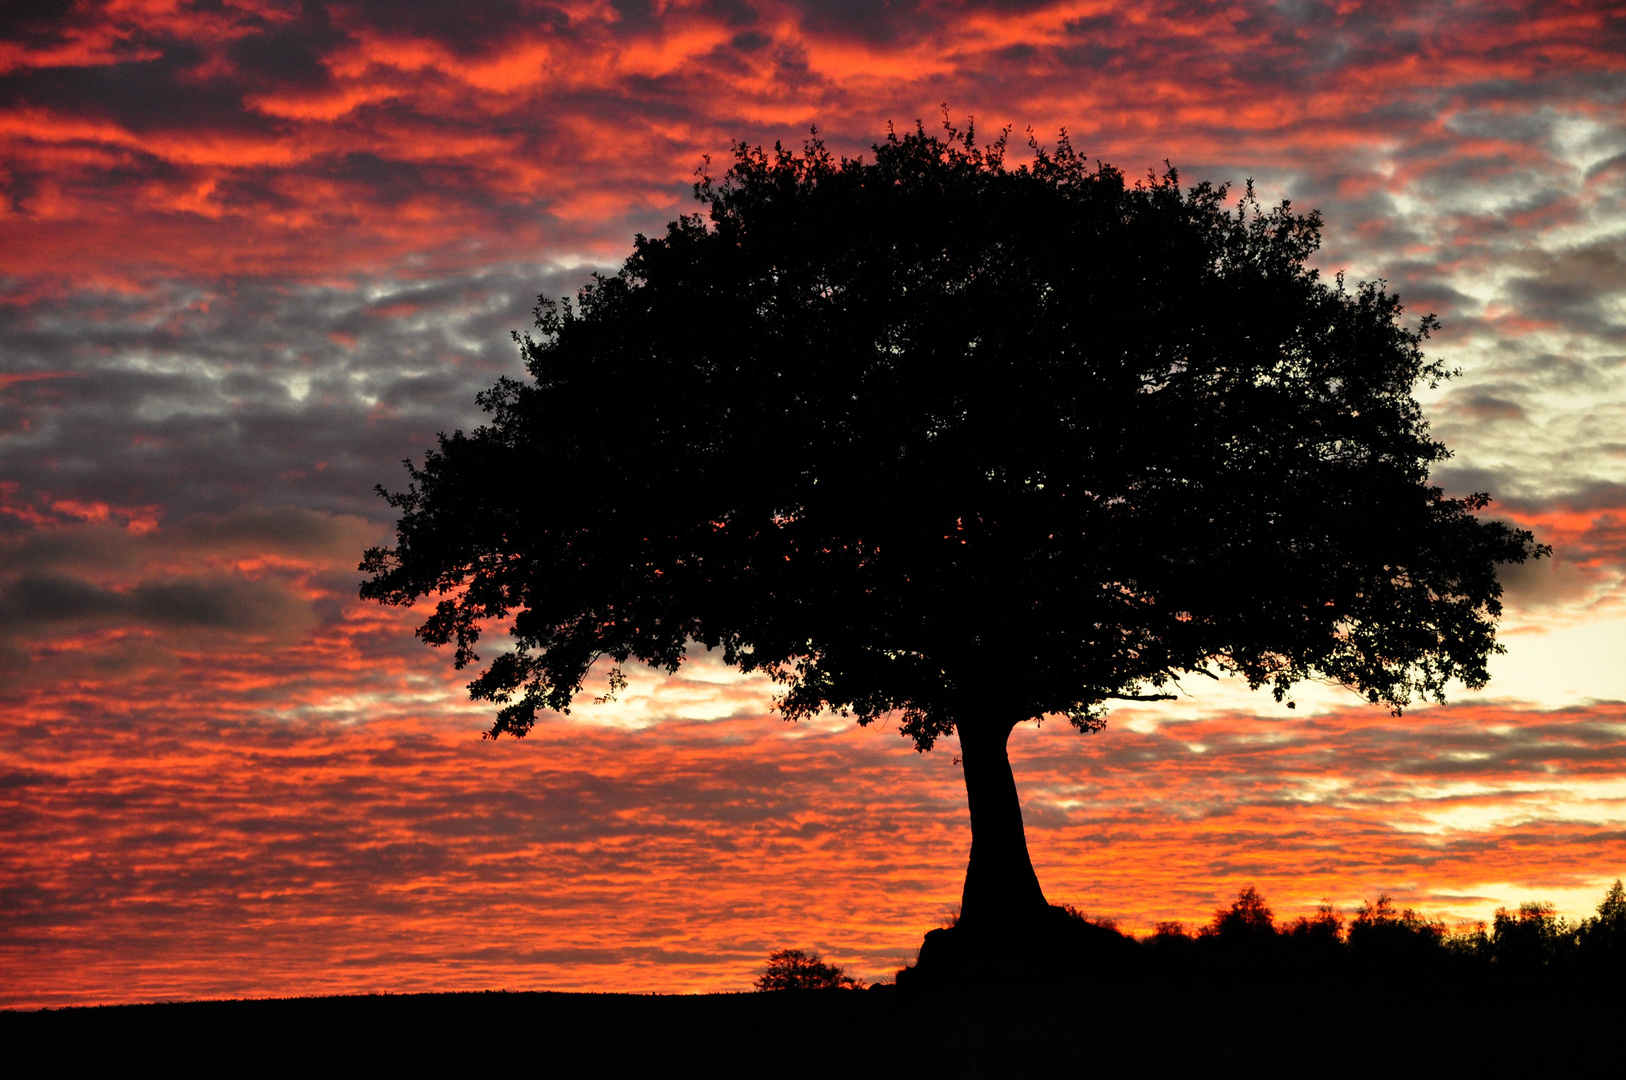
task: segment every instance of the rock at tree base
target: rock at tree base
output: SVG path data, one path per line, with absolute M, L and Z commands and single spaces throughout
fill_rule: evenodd
M 1126 962 L 1133 951 L 1133 941 L 1110 927 L 1091 923 L 1064 908 L 1051 906 L 1047 917 L 1026 926 L 974 929 L 963 924 L 927 932 L 915 964 L 898 971 L 895 981 L 900 988 L 915 989 L 1049 985 L 1074 982 Z

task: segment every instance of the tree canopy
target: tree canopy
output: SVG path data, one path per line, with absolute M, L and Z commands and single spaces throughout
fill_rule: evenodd
M 868 159 L 836 158 L 814 137 L 801 152 L 738 147 L 727 175 L 695 184 L 705 213 L 678 218 L 658 237 L 639 236 L 618 274 L 597 276 L 572 301 L 538 301 L 535 334 L 517 338 L 530 379 L 503 379 L 479 398 L 490 420 L 473 432 L 442 435 L 404 491 L 385 494 L 399 513 L 397 544 L 367 552 L 362 596 L 397 605 L 437 598 L 418 634 L 471 665 L 483 626 L 507 618 L 511 641 L 469 685 L 473 695 L 501 706 L 491 733 L 525 734 L 541 708 L 567 710 L 595 660 L 640 661 L 675 671 L 691 641 L 779 680 L 785 717 L 833 707 L 867 723 L 893 711 L 922 750 L 976 713 L 996 714 L 1004 725 L 1058 713 L 1093 731 L 1111 699 L 1158 697 L 1182 674 L 1233 672 L 1282 699 L 1300 679 L 1334 680 L 1396 710 L 1419 697 L 1441 699 L 1448 680 L 1482 686 L 1501 602 L 1495 565 L 1541 553 L 1530 534 L 1478 516 L 1487 496 L 1447 497 L 1428 477 L 1448 451 L 1432 438 L 1413 390 L 1450 374 L 1421 350 L 1434 320 L 1405 325 L 1399 300 L 1379 282 L 1350 286 L 1313 269 L 1321 218 L 1206 183 L 1184 188 L 1173 168 L 1137 183 L 1061 144 L 1012 167 L 1004 139 L 980 146 L 970 131 L 936 135 L 891 132 Z
M 808 954 L 799 949 L 781 949 L 770 954 L 765 970 L 755 981 L 757 991 L 859 989 L 864 987 L 863 982 L 848 975 L 838 966 L 824 962 L 817 953 Z

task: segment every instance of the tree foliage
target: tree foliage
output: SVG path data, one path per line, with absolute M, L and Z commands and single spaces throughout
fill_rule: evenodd
M 1447 498 L 1428 478 L 1447 450 L 1432 438 L 1412 390 L 1449 374 L 1421 351 L 1433 319 L 1406 327 L 1399 300 L 1381 285 L 1325 281 L 1311 265 L 1321 219 L 1205 183 L 1183 188 L 1174 169 L 1132 185 L 1113 167 L 1089 164 L 1066 140 L 1012 168 L 1003 138 L 983 147 L 969 130 L 936 138 L 917 128 L 876 145 L 873 159 L 835 159 L 815 137 L 801 153 L 739 146 L 726 176 L 696 183 L 706 213 L 678 218 L 658 237 L 639 236 L 619 273 L 597 277 L 571 302 L 539 301 L 535 335 L 519 338 L 529 380 L 504 379 L 480 397 L 488 423 L 443 437 L 390 502 L 400 513 L 397 544 L 367 552 L 362 596 L 397 605 L 437 598 L 418 634 L 472 665 L 483 627 L 506 618 L 511 641 L 469 685 L 473 695 L 501 705 L 491 733 L 525 734 L 541 708 L 567 710 L 595 660 L 636 660 L 675 671 L 691 641 L 778 680 L 787 718 L 830 707 L 866 723 L 893 711 L 922 750 L 974 710 L 999 711 L 1006 723 L 1058 713 L 1093 731 L 1110 699 L 1158 697 L 1182 674 L 1233 672 L 1282 699 L 1300 679 L 1332 679 L 1396 710 L 1419 696 L 1440 699 L 1449 680 L 1482 686 L 1500 607 L 1496 565 L 1539 553 L 1529 534 L 1477 516 L 1487 497 Z
M 1217 909 L 1209 926 L 1203 930 L 1205 934 L 1228 940 L 1255 937 L 1270 937 L 1277 933 L 1272 909 L 1254 886 L 1244 886 L 1230 907 Z
M 1380 894 L 1374 902 L 1362 902 L 1348 929 L 1348 940 L 1353 949 L 1374 955 L 1408 955 L 1426 953 L 1436 949 L 1446 940 L 1446 929 L 1442 920 L 1429 918 L 1412 908 L 1396 909 L 1389 894 Z
M 864 985 L 860 980 L 847 976 L 841 968 L 824 962 L 817 953 L 810 954 L 798 949 L 783 949 L 770 954 L 765 971 L 756 979 L 755 986 L 758 991 L 844 989 L 861 989 Z
M 1565 960 L 1576 945 L 1581 928 L 1557 915 L 1554 905 L 1548 902 L 1523 902 L 1515 912 L 1500 907 L 1494 912 L 1491 931 L 1487 939 L 1488 950 L 1494 962 L 1511 967 L 1531 968 Z
M 1313 942 L 1328 946 L 1340 944 L 1344 939 L 1346 931 L 1343 915 L 1325 898 L 1317 907 L 1316 913 L 1312 916 L 1300 916 L 1291 923 L 1284 932 L 1294 939 L 1303 942 Z
M 1277 928 L 1267 901 L 1252 885 L 1242 889 L 1229 907 L 1216 909 L 1211 922 L 1192 936 L 1181 922 L 1159 922 L 1142 943 L 1166 954 L 1188 948 L 1221 949 L 1228 955 L 1319 962 L 1341 957 L 1388 968 L 1421 970 L 1448 963 L 1524 977 L 1539 970 L 1588 972 L 1617 980 L 1626 970 L 1626 888 L 1618 879 L 1603 896 L 1595 916 L 1575 923 L 1559 915 L 1551 902 L 1526 900 L 1513 909 L 1498 908 L 1488 929 L 1484 922 L 1462 924 L 1452 933 L 1443 920 L 1409 907 L 1399 908 L 1387 893 L 1360 904 L 1348 924 L 1330 901 L 1322 901 L 1313 916 L 1302 916 L 1283 927 Z

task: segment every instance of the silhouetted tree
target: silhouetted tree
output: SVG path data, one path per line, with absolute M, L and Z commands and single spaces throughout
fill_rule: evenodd
M 1460 923 L 1456 930 L 1446 935 L 1441 943 L 1446 953 L 1460 962 L 1473 963 L 1489 962 L 1490 956 L 1490 947 L 1486 924 L 1481 920 L 1474 920 Z
M 1216 909 L 1210 926 L 1204 929 L 1206 934 L 1230 941 L 1244 941 L 1273 938 L 1277 933 L 1271 908 L 1254 886 L 1250 885 L 1240 890 L 1236 899 L 1229 908 Z
M 1412 908 L 1396 909 L 1389 894 L 1380 894 L 1375 902 L 1362 902 L 1348 928 L 1348 942 L 1355 955 L 1392 960 L 1414 960 L 1423 956 L 1441 952 L 1446 933 L 1443 921 L 1431 919 Z
M 1498 965 L 1518 969 L 1528 969 L 1566 961 L 1574 951 L 1578 929 L 1559 916 L 1553 904 L 1546 902 L 1523 902 L 1515 913 L 1501 907 L 1495 911 L 1488 939 L 1488 947 L 1492 961 Z
M 1343 944 L 1345 931 L 1344 918 L 1328 900 L 1323 900 L 1317 907 L 1315 915 L 1298 917 L 1285 932 L 1297 942 L 1318 947 L 1329 947 Z
M 438 597 L 418 635 L 471 665 L 482 626 L 506 618 L 511 641 L 469 685 L 472 695 L 500 705 L 491 734 L 524 735 L 542 708 L 567 711 L 595 660 L 640 661 L 675 671 L 692 641 L 779 681 L 786 719 L 831 707 L 865 725 L 889 713 L 922 751 L 952 731 L 959 737 L 973 834 L 959 930 L 1051 920 L 1028 854 L 1006 743 L 1015 724 L 1056 714 L 1093 733 L 1109 700 L 1160 700 L 1179 675 L 1233 673 L 1283 699 L 1305 678 L 1335 680 L 1397 710 L 1418 695 L 1440 699 L 1448 680 L 1483 685 L 1500 607 L 1496 566 L 1537 553 L 1530 534 L 1476 517 L 1487 497 L 1446 498 L 1427 478 L 1446 450 L 1430 436 L 1412 388 L 1449 375 L 1420 350 L 1433 319 L 1409 330 L 1383 285 L 1323 281 L 1306 261 L 1319 244 L 1320 217 L 1243 199 L 1232 211 L 1226 187 L 1181 187 L 1174 171 L 1131 185 L 1111 166 L 1090 167 L 1067 143 L 1009 168 L 1003 139 L 983 148 L 968 131 L 935 138 L 918 129 L 876 145 L 873 160 L 837 160 L 815 138 L 802 154 L 738 147 L 727 176 L 695 185 L 709 216 L 680 217 L 568 303 L 538 302 L 537 335 L 519 339 L 530 380 L 503 379 L 478 399 L 491 418 L 478 431 L 442 436 L 404 491 L 385 495 L 399 514 L 396 545 L 367 552 L 362 596 L 394 605 Z
M 1626 967 L 1626 888 L 1618 878 L 1606 893 L 1598 907 L 1596 916 L 1583 922 L 1578 932 L 1578 947 L 1580 954 L 1587 963 L 1598 966 Z
M 792 990 L 850 989 L 862 988 L 862 982 L 845 974 L 841 968 L 823 962 L 817 953 L 808 954 L 798 949 L 784 949 L 770 954 L 766 970 L 756 979 L 755 986 L 758 991 Z

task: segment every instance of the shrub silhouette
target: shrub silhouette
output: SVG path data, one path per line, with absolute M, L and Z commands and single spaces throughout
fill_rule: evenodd
M 1067 918 L 1076 922 L 1103 928 L 1114 931 L 1119 931 L 1119 923 L 1117 919 L 1110 916 L 1102 916 L 1092 917 L 1082 910 L 1071 905 L 1064 904 L 1055 906 L 1060 912 L 1064 913 Z
M 839 967 L 823 962 L 817 953 L 809 954 L 799 949 L 782 949 L 770 954 L 766 969 L 755 982 L 757 991 L 848 989 L 861 989 L 864 985 L 862 981 L 849 976 Z

